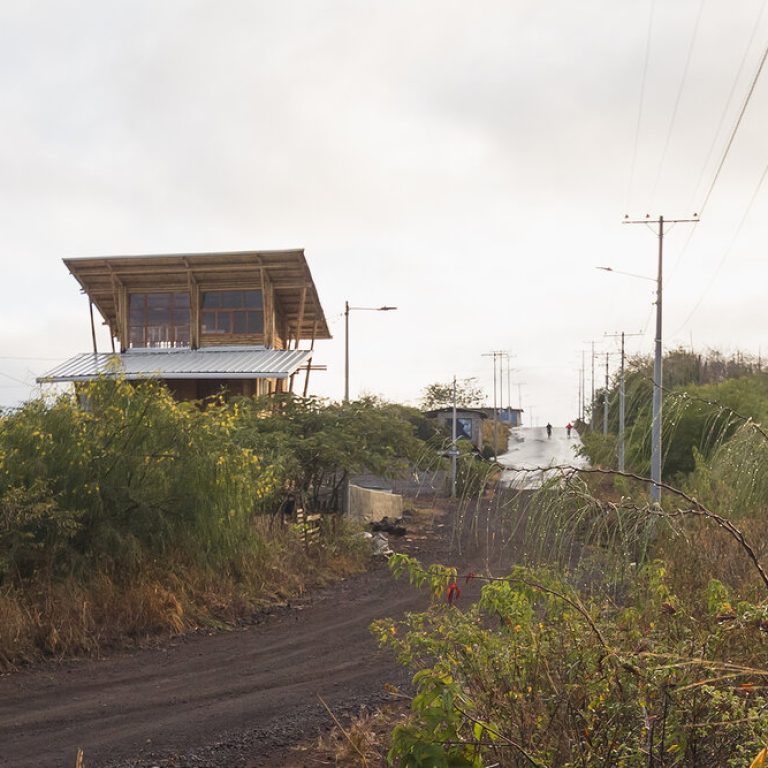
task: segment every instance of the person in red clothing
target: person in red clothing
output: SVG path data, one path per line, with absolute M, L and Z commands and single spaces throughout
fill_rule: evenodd
M 566 426 L 566 429 L 568 438 L 570 438 L 573 427 L 572 423 L 569 422 Z

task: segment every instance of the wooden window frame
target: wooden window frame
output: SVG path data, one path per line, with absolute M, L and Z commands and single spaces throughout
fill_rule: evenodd
M 265 292 L 261 287 L 247 288 L 217 288 L 213 289 L 209 288 L 201 288 L 199 313 L 200 323 L 200 337 L 208 339 L 235 339 L 265 335 Z M 213 294 L 241 294 L 240 305 L 206 306 L 206 298 Z M 260 306 L 248 306 L 244 298 L 247 293 L 260 294 Z M 249 314 L 260 315 L 260 322 L 257 329 L 248 329 L 247 324 Z M 237 323 L 240 318 L 244 319 L 246 324 L 246 330 L 236 330 Z M 206 327 L 206 316 L 214 318 L 213 330 Z
M 159 290 L 155 291 L 129 291 L 128 296 L 128 310 L 126 314 L 127 328 L 127 348 L 138 349 L 167 348 L 186 348 L 191 346 L 192 318 L 192 303 L 189 291 Z M 169 323 L 165 324 L 154 324 L 149 322 L 149 297 L 165 295 L 170 296 L 170 303 L 163 307 L 168 314 Z M 155 343 L 147 337 L 149 328 L 166 328 L 166 339 Z M 134 321 L 134 303 L 140 297 L 143 301 L 142 311 L 143 315 L 141 324 Z M 142 343 L 134 343 L 133 336 L 134 329 L 141 329 Z M 176 322 L 176 315 L 180 312 L 186 312 L 186 322 Z M 184 297 L 186 304 L 177 304 L 177 297 Z

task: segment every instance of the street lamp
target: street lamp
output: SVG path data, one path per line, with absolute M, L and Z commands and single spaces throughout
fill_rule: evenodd
M 657 278 L 618 270 L 615 270 L 614 268 L 606 266 L 597 266 L 596 269 L 609 272 L 616 274 L 622 275 L 645 280 L 653 282 L 657 282 Z
M 398 309 L 393 306 L 369 307 L 360 307 L 350 306 L 348 301 L 345 301 L 345 379 L 344 402 L 349 402 L 349 315 L 350 311 L 393 311 Z

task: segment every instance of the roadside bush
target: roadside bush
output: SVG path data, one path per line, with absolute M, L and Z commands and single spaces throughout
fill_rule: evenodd
M 41 571 L 50 573 L 53 565 L 67 548 L 80 527 L 78 512 L 68 512 L 60 509 L 43 483 L 37 481 L 30 488 L 16 487 L 6 488 L 0 499 L 0 583 L 10 579 L 21 580 Z
M 763 690 L 768 679 L 768 651 L 763 630 L 768 614 L 765 604 L 739 603 L 720 582 L 710 582 L 702 593 L 684 596 L 671 592 L 663 565 L 657 561 L 640 570 L 622 603 L 581 594 L 551 570 L 516 568 L 506 577 L 485 579 L 479 601 L 461 610 L 445 601 L 446 588 L 455 590 L 456 571 L 433 566 L 428 570 L 410 558 L 395 556 L 391 568 L 408 575 L 413 583 L 431 587 L 436 598 L 430 610 L 399 621 L 386 620 L 373 625 L 380 643 L 393 649 L 402 663 L 415 670 L 411 720 L 393 731 L 389 760 L 391 765 L 418 766 L 554 766 L 565 767 L 604 765 L 644 768 L 648 766 L 745 766 L 763 748 L 768 721 L 768 701 Z
M 662 430 L 664 450 L 663 473 L 665 479 L 679 483 L 695 469 L 695 452 L 707 459 L 737 431 L 747 418 L 759 423 L 768 419 L 768 376 L 751 365 L 726 364 L 715 355 L 710 359 L 711 371 L 707 367 L 707 360 L 676 350 L 665 357 Z M 645 476 L 650 473 L 653 387 L 650 363 L 642 358 L 630 361 L 626 382 L 626 466 L 632 471 Z M 611 465 L 605 450 L 606 445 L 588 432 L 580 432 L 587 455 L 594 464 Z M 612 436 L 618 432 L 618 380 L 609 391 L 610 412 L 609 427 Z M 730 373 L 734 378 L 723 378 Z
M 606 435 L 589 429 L 580 434 L 582 445 L 579 451 L 580 455 L 587 457 L 592 465 L 610 468 L 615 467 L 617 462 L 617 447 L 618 443 L 615 435 L 609 433 Z
M 258 509 L 262 512 L 276 511 L 287 488 L 298 495 L 302 503 L 315 510 L 334 511 L 340 509 L 340 495 L 343 483 L 349 473 L 369 472 L 385 476 L 402 473 L 412 467 L 433 461 L 437 451 L 415 435 L 426 426 L 418 411 L 368 398 L 348 403 L 328 403 L 320 398 L 284 397 L 237 401 L 231 408 L 237 423 L 232 437 L 237 445 L 255 453 L 270 470 L 274 482 L 270 492 L 260 498 Z
M 478 602 L 457 609 L 456 598 L 463 584 L 455 570 L 396 556 L 390 563 L 395 573 L 432 589 L 435 598 L 429 611 L 373 626 L 381 644 L 394 650 L 402 664 L 413 670 L 415 691 L 410 721 L 393 730 L 388 761 L 392 766 L 509 766 L 667 768 L 763 765 L 767 758 L 768 696 L 768 573 L 763 565 L 768 554 L 768 432 L 728 408 L 708 403 L 710 425 L 718 421 L 719 438 L 704 452 L 692 447 L 695 467 L 683 490 L 665 488 L 661 505 L 649 504 L 646 483 L 596 467 L 585 471 L 565 471 L 521 505 L 509 501 L 522 539 L 508 539 L 520 564 L 503 577 L 466 574 L 484 582 Z M 503 533 L 503 518 L 488 511 L 482 525 L 495 536 Z M 588 447 L 608 445 L 601 434 Z M 751 392 L 749 379 L 738 384 Z
M 89 652 L 125 638 L 247 618 L 264 603 L 294 595 L 315 584 L 362 569 L 371 551 L 344 523 L 324 524 L 322 546 L 308 550 L 278 513 L 288 488 L 301 496 L 301 503 L 315 503 L 328 487 L 337 489 L 346 472 L 367 470 L 384 474 L 400 470 L 426 455 L 435 456 L 413 433 L 421 426 L 409 409 L 368 400 L 342 406 L 290 397 L 228 403 L 216 397 L 201 403 L 177 403 L 160 384 L 104 380 L 80 387 L 77 394 L 34 400 L 0 419 L 0 666 L 46 654 L 62 655 Z
M 482 453 L 485 458 L 491 458 L 495 455 L 497 456 L 507 452 L 510 434 L 510 426 L 503 422 L 497 420 L 495 433 L 494 430 L 494 424 L 492 419 L 487 419 L 482 421 L 482 436 L 483 448 Z
M 38 399 L 0 420 L 0 509 L 7 526 L 15 532 L 0 538 L 0 559 L 6 571 L 26 575 L 42 565 L 56 573 L 77 573 L 94 568 L 130 578 L 150 557 L 169 556 L 208 565 L 221 564 L 239 550 L 253 544 L 249 526 L 256 500 L 272 491 L 273 475 L 251 449 L 239 447 L 231 438 L 235 419 L 221 404 L 203 410 L 175 402 L 165 389 L 149 382 L 134 386 L 122 381 L 101 381 L 82 387 L 79 400 L 63 395 L 50 404 Z

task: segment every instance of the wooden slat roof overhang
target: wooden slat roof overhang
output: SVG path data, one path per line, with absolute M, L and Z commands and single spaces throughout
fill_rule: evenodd
M 298 326 L 298 338 L 330 339 L 331 335 L 303 249 L 273 251 L 251 251 L 150 255 L 111 256 L 64 259 L 64 263 L 97 308 L 108 325 L 113 328 L 117 326 L 116 308 L 118 289 L 125 286 L 129 291 L 185 290 L 199 282 L 209 288 L 218 286 L 233 287 L 261 281 L 260 277 L 263 273 L 273 285 L 275 297 L 293 334 Z

